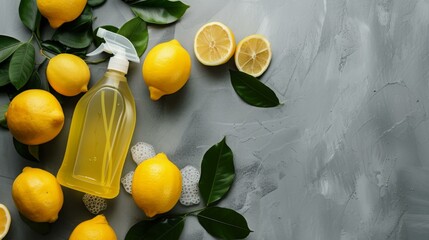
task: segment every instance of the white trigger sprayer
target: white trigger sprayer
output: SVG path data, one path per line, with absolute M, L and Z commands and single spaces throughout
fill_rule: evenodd
M 137 63 L 141 62 L 134 47 L 130 41 L 125 37 L 116 33 L 111 32 L 100 27 L 97 32 L 97 36 L 104 39 L 106 43 L 103 43 L 96 49 L 92 52 L 87 54 L 87 56 L 94 56 L 99 54 L 103 52 L 109 53 L 115 55 L 109 59 L 108 69 L 116 70 L 122 72 L 126 74 L 128 70 L 129 60 Z

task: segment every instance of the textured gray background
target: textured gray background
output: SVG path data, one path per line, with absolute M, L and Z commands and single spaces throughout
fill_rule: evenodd
M 149 49 L 157 43 L 175 38 L 192 54 L 192 76 L 184 88 L 178 93 L 155 102 L 150 101 L 140 73 L 141 65 L 133 65 L 129 73 L 129 81 L 137 104 L 138 120 L 132 144 L 142 140 L 153 144 L 157 150 L 166 152 L 180 168 L 189 164 L 199 168 L 201 159 L 206 150 L 225 136 L 234 153 L 237 176 L 233 188 L 221 205 L 237 210 L 245 216 L 252 231 L 248 239 L 336 240 L 385 239 L 429 239 L 429 125 L 427 113 L 429 102 L 428 80 L 429 74 L 429 0 L 186 0 L 191 7 L 180 21 L 167 27 L 150 27 Z M 237 97 L 230 84 L 228 70 L 233 63 L 213 68 L 201 66 L 193 56 L 192 45 L 194 35 L 199 27 L 208 21 L 222 21 L 233 29 L 237 40 L 254 33 L 265 34 L 272 42 L 273 56 L 271 66 L 261 80 L 275 90 L 284 105 L 273 109 L 260 109 L 246 105 Z M 62 160 L 68 132 L 67 126 L 55 140 L 41 147 L 42 162 L 34 164 L 22 159 L 14 150 L 9 132 L 0 129 L 0 201 L 10 208 L 13 219 L 12 227 L 7 239 L 66 239 L 76 224 L 91 217 L 80 200 L 83 194 L 65 189 L 65 204 L 59 218 L 48 235 L 39 235 L 30 229 L 19 217 L 11 199 L 11 183 L 24 166 L 29 165 L 43 168 L 55 174 Z M 143 213 L 136 208 L 130 196 L 122 191 L 119 197 L 111 201 L 105 214 L 121 240 L 129 227 L 143 217 Z M 17 14 L 19 1 L 0 0 L 0 34 L 10 35 L 25 41 L 30 38 Z M 119 26 L 132 17 L 130 10 L 121 0 L 108 0 L 107 4 L 95 10 L 95 26 L 110 24 Z M 212 239 L 193 219 L 188 219 L 181 239 Z M 104 72 L 105 64 L 92 66 L 91 86 Z M 76 98 L 68 98 L 64 106 L 68 127 Z M 133 163 L 129 156 L 123 174 L 133 169 Z M 8 101 L 5 94 L 1 94 L 1 105 Z

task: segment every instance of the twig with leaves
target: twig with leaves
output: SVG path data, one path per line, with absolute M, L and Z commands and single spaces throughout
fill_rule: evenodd
M 246 219 L 239 213 L 231 209 L 216 206 L 217 203 L 224 198 L 232 186 L 235 176 L 235 171 L 232 151 L 226 142 L 226 138 L 213 146 L 204 154 L 201 166 L 201 177 L 199 183 L 199 189 L 205 204 L 204 208 L 180 214 L 166 215 L 162 215 L 153 219 L 143 220 L 131 227 L 124 240 L 151 239 L 168 239 L 170 240 L 179 239 L 188 216 L 196 216 L 200 224 L 208 233 L 214 237 L 224 239 L 244 239 L 252 232 L 249 228 Z

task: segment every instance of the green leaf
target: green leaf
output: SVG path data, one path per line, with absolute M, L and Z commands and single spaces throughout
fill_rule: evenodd
M 68 47 L 77 49 L 81 49 L 89 47 L 91 45 L 93 38 L 92 34 L 92 30 L 90 28 L 75 32 L 71 31 L 63 31 L 59 29 L 53 36 L 53 40 L 55 40 Z
M 199 222 L 204 229 L 215 238 L 228 239 L 243 239 L 247 237 L 251 231 L 248 226 L 246 219 L 241 215 L 235 211 L 230 209 L 217 207 L 210 207 L 200 212 L 197 216 Z
M 18 90 L 26 84 L 30 78 L 33 72 L 35 63 L 35 49 L 31 43 L 25 43 L 18 48 L 12 56 L 9 67 L 9 77 L 11 82 L 14 87 Z
M 162 0 L 146 0 L 142 1 L 136 1 L 128 2 L 132 8 L 131 8 L 135 15 L 141 18 L 145 21 L 149 23 L 158 24 L 169 24 L 174 22 L 181 18 L 189 7 L 189 6 L 185 4 L 180 1 Z
M 183 216 L 172 218 L 166 219 L 144 220 L 139 222 L 130 228 L 125 237 L 125 240 L 139 240 L 143 239 L 148 240 L 161 240 L 163 239 L 168 240 L 172 240 L 179 239 L 180 236 L 184 227 L 185 222 L 186 218 Z
M 210 148 L 204 155 L 203 157 L 201 169 L 201 177 L 199 183 L 199 188 L 201 195 L 207 206 L 215 202 L 220 200 L 229 190 L 233 182 L 235 176 L 235 172 L 233 160 L 233 154 L 230 148 L 226 143 L 226 139 L 224 137 L 223 140 Z
M 5 127 L 3 128 L 7 128 L 7 122 L 5 117 L 5 113 L 7 112 L 9 104 L 5 104 L 5 105 L 0 106 L 0 126 Z
M 48 51 L 55 54 L 59 54 L 63 52 L 65 52 L 65 46 L 56 41 L 50 40 L 45 40 L 47 41 L 43 41 L 41 44 L 43 50 Z
M 43 81 L 40 77 L 39 73 L 36 71 L 35 70 L 30 78 L 30 79 L 24 87 L 27 89 L 43 89 L 49 91 L 49 85 L 47 81 L 43 79 Z
M 27 28 L 33 32 L 36 32 L 40 23 L 41 17 L 41 16 L 36 3 L 36 0 L 22 0 L 20 1 L 19 10 L 19 15 L 22 22 Z
M 105 42 L 104 39 L 101 38 L 97 36 L 96 35 L 99 28 L 102 28 L 109 31 L 116 33 L 119 29 L 117 27 L 110 25 L 105 25 L 103 26 L 97 27 L 93 32 L 93 41 L 95 46 L 98 47 L 100 44 Z
M 0 35 L 0 63 L 1 63 L 12 55 L 22 44 L 20 41 L 14 38 L 8 36 Z
M 76 19 L 71 22 L 66 23 L 62 25 L 59 29 L 59 30 L 66 31 L 72 31 L 70 32 L 76 31 L 85 30 L 91 27 L 92 25 L 93 19 L 93 15 L 92 10 L 90 7 L 86 6 L 80 16 Z
M 87 52 L 87 48 L 81 48 L 83 49 L 75 48 L 71 48 L 64 45 L 57 41 L 50 40 L 46 40 L 41 43 L 43 51 L 44 50 L 50 52 L 54 54 L 67 53 L 71 53 L 78 56 L 82 58 L 85 58 Z
M 1 63 L 0 64 L 0 87 L 4 86 L 10 83 L 10 80 L 8 72 L 9 72 L 9 61 Z
M 265 107 L 265 108 L 278 106 L 280 104 L 279 100 L 276 95 L 271 89 L 261 82 L 256 78 L 248 74 L 238 71 L 230 70 L 230 76 L 232 85 L 235 91 L 242 100 L 249 104 L 253 106 L 260 107 Z
M 136 50 L 139 57 L 141 57 L 147 48 L 149 35 L 148 36 L 148 31 L 146 23 L 141 19 L 141 18 L 137 17 L 132 19 L 127 22 L 119 29 L 117 33 L 128 38 L 134 46 Z
M 77 49 L 81 49 L 88 48 L 91 44 L 93 40 L 92 29 L 92 22 L 93 16 L 92 11 L 90 7 L 86 7 L 81 15 L 75 20 L 69 23 L 67 23 L 60 27 L 55 33 L 52 39 L 59 42 L 67 47 Z
M 105 0 L 88 0 L 87 3 L 89 6 L 93 7 L 97 7 L 105 3 L 107 1 Z
M 13 143 L 16 150 L 19 155 L 24 158 L 31 161 L 38 161 L 40 160 L 35 157 L 33 155 L 30 151 L 29 145 L 24 144 L 20 142 L 14 138 L 13 139 Z M 33 150 L 32 148 L 33 153 L 35 151 L 34 148 L 39 146 L 32 146 Z

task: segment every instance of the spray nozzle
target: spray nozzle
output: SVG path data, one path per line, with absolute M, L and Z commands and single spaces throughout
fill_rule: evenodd
M 103 52 L 106 52 L 114 55 L 109 62 L 108 69 L 111 69 L 127 73 L 128 69 L 129 61 L 138 62 L 139 64 L 140 60 L 137 54 L 136 50 L 131 42 L 125 37 L 116 33 L 111 32 L 100 27 L 97 32 L 97 36 L 104 39 L 106 43 L 103 43 L 96 49 L 92 52 L 87 54 L 87 56 L 92 56 L 97 55 Z

